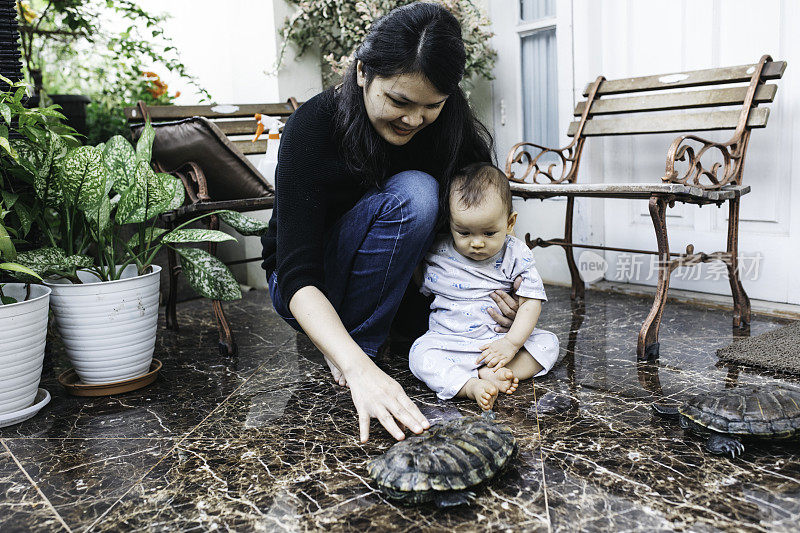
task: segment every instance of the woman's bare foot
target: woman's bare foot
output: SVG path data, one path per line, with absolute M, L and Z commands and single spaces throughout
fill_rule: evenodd
M 490 368 L 486 366 L 482 366 L 478 371 L 479 378 L 486 380 L 494 384 L 499 390 L 499 391 L 507 394 L 511 394 L 516 391 L 519 384 L 519 379 L 515 377 L 512 371 L 505 367 L 498 367 Z
M 499 392 L 497 387 L 494 384 L 487 380 L 476 378 L 470 378 L 464 386 L 462 390 L 467 397 L 475 400 L 481 409 L 486 410 L 490 410 L 493 406 Z
M 347 382 L 344 375 L 336 365 L 326 357 L 324 358 L 330 369 L 334 380 L 337 383 L 341 386 L 347 386 Z

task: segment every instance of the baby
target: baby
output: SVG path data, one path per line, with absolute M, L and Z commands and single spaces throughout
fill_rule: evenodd
M 434 296 L 428 331 L 413 343 L 409 356 L 410 371 L 444 399 L 460 396 L 474 399 L 484 411 L 492 408 L 499 392 L 514 393 L 520 380 L 547 373 L 556 361 L 559 350 L 558 339 L 553 333 L 535 328 L 546 295 L 529 248 L 512 234 L 517 215 L 512 208 L 510 187 L 502 171 L 490 164 L 480 163 L 465 167 L 453 178 L 449 193 L 450 233 L 437 239 L 422 265 L 421 293 Z M 504 334 L 495 331 L 496 324 L 486 310 L 496 306 L 490 296 L 495 290 L 510 291 L 519 275 L 523 279 L 515 294 L 519 297 L 519 308 L 508 332 Z

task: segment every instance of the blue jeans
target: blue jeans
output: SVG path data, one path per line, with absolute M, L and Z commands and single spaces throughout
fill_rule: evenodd
M 353 339 L 368 355 L 373 356 L 388 337 L 390 327 L 416 266 L 423 258 L 433 240 L 438 212 L 438 183 L 432 176 L 420 171 L 404 171 L 389 178 L 381 189 L 372 188 L 326 234 L 324 262 L 324 280 L 327 296 Z M 302 331 L 281 297 L 277 284 L 276 273 L 272 272 L 268 279 L 270 296 L 276 312 L 295 329 Z

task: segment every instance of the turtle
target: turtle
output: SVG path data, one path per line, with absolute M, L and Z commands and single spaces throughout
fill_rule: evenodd
M 384 494 L 389 498 L 408 505 L 430 502 L 442 508 L 470 503 L 476 495 L 469 490 L 485 483 L 507 467 L 517 450 L 516 440 L 508 426 L 494 422 L 494 412 L 488 411 L 481 416 L 466 416 L 435 424 L 422 434 L 412 436 L 395 444 L 384 454 L 370 461 L 367 465 L 368 473 Z
M 800 391 L 779 387 L 764 388 L 753 386 L 747 386 L 699 394 L 688 398 L 679 407 L 669 407 L 653 403 L 653 409 L 662 416 L 678 417 L 682 428 L 708 437 L 704 447 L 710 452 L 716 454 L 730 454 L 734 458 L 744 451 L 744 446 L 739 439 L 752 437 L 767 440 L 787 439 L 800 434 Z

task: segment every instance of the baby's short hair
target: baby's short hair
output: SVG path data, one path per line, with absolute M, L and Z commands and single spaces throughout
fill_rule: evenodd
M 497 167 L 489 163 L 480 162 L 468 165 L 459 170 L 453 177 L 450 183 L 448 199 L 457 194 L 457 199 L 463 206 L 470 208 L 481 204 L 490 190 L 496 192 L 500 197 L 509 215 L 513 212 L 511 189 L 506 175 Z

